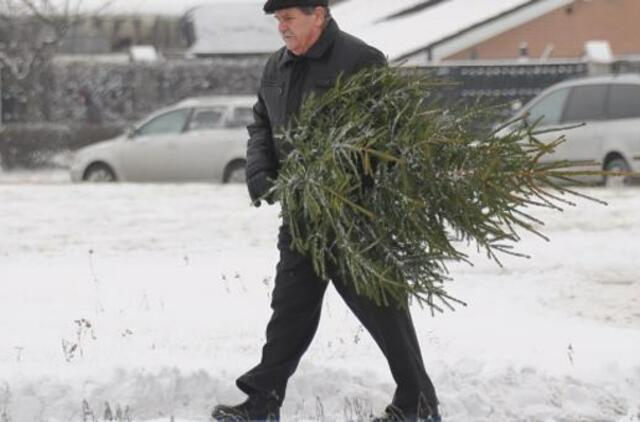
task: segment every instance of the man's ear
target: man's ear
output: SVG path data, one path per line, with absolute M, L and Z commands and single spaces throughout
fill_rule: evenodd
M 314 9 L 314 14 L 316 18 L 316 22 L 320 25 L 324 24 L 326 19 L 325 10 L 323 7 L 317 6 Z

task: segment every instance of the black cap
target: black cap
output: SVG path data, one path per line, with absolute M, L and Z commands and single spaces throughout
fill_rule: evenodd
M 319 6 L 328 7 L 328 0 L 268 0 L 265 4 L 263 8 L 265 13 L 271 14 L 280 9 L 295 7 L 312 7 Z

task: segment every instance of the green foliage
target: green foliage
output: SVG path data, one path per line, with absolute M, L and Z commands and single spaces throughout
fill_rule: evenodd
M 388 68 L 367 70 L 347 79 L 339 79 L 334 87 L 322 96 L 312 96 L 306 100 L 295 122 L 282 133 L 283 142 L 292 150 L 281 169 L 273 190 L 282 203 L 283 218 L 291 225 L 294 247 L 310 257 L 318 274 L 327 279 L 330 266 L 338 269 L 343 279 L 353 283 L 358 292 L 385 306 L 405 306 L 410 297 L 438 312 L 463 302 L 448 295 L 443 285 L 447 279 L 447 262 L 467 261 L 467 256 L 455 246 L 461 241 L 474 242 L 497 262 L 499 253 L 520 255 L 512 249 L 522 230 L 537 233 L 535 225 L 541 223 L 526 212 L 530 207 L 557 207 L 557 203 L 570 203 L 561 196 L 572 191 L 557 182 L 579 174 L 569 169 L 570 163 L 541 164 L 540 159 L 554 149 L 562 140 L 549 144 L 539 142 L 530 128 L 519 125 L 498 135 L 477 129 L 475 123 L 486 110 L 478 109 L 453 110 L 424 100 L 426 95 L 435 93 L 442 84 L 428 77 Z

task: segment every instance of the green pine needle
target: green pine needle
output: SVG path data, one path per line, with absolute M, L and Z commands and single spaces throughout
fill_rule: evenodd
M 443 86 L 441 81 L 391 68 L 368 69 L 352 77 L 338 80 L 335 86 L 321 97 L 311 96 L 305 101 L 297 118 L 282 134 L 282 142 L 289 144 L 292 151 L 282 165 L 273 192 L 281 200 L 283 217 L 291 227 L 294 247 L 311 258 L 316 272 L 324 279 L 328 278 L 328 266 L 336 268 L 345 282 L 351 282 L 358 292 L 385 306 L 406 306 L 411 298 L 434 311 L 443 311 L 463 302 L 447 294 L 444 284 L 448 279 L 447 263 L 469 260 L 459 248 L 459 242 L 473 242 L 499 264 L 499 254 L 523 256 L 512 249 L 523 230 L 544 237 L 537 228 L 542 223 L 526 211 L 536 207 L 557 208 L 572 203 L 562 197 L 568 194 L 583 196 L 558 182 L 580 175 L 596 173 L 572 170 L 573 163 L 561 162 L 543 164 L 539 161 L 552 152 L 564 139 L 546 145 L 536 138 L 535 128 L 517 125 L 506 135 L 477 130 L 475 123 L 484 110 L 480 108 L 456 111 L 424 100 Z

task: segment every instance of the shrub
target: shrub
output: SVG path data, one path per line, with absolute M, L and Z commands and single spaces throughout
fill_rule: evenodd
M 5 125 L 0 131 L 0 164 L 4 170 L 10 170 L 18 168 L 28 169 L 66 167 L 71 152 L 84 146 L 117 136 L 123 129 L 122 125 L 84 125 L 36 124 L 13 124 Z

